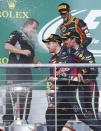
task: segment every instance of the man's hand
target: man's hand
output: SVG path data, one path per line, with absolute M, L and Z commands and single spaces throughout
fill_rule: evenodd
M 54 76 L 50 76 L 48 79 L 48 81 L 54 82 L 54 81 L 58 79 L 57 77 L 55 78 Z
M 84 84 L 88 84 L 89 82 L 89 80 L 88 79 L 84 79 L 82 74 L 79 73 L 78 76 L 79 82 L 82 82 Z
M 89 82 L 89 80 L 87 79 L 83 79 L 82 82 L 83 84 L 87 85 Z
M 55 86 L 54 83 L 50 82 L 49 80 L 47 83 L 47 88 L 50 90 L 55 90 Z
M 35 64 L 41 64 L 41 62 L 38 58 L 34 57 L 33 62 Z
M 31 51 L 26 49 L 27 50 L 22 50 L 22 54 L 26 56 L 30 56 L 31 55 Z
M 50 76 L 48 79 L 47 84 L 47 88 L 51 90 L 55 90 L 55 82 L 54 84 L 55 80 L 56 80 L 58 79 L 53 76 Z
M 78 73 L 78 79 L 80 83 L 83 79 L 83 77 L 81 73 Z
M 83 68 L 82 70 L 82 74 L 87 74 L 88 72 L 87 68 Z

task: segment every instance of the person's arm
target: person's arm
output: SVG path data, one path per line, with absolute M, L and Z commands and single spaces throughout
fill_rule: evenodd
M 24 50 L 16 48 L 16 47 L 9 43 L 6 43 L 5 48 L 6 50 L 12 53 L 20 54 L 24 55 L 29 56 L 31 55 L 31 51 L 29 50 Z
M 5 48 L 6 50 L 12 53 L 20 54 L 24 55 L 29 56 L 31 55 L 31 51 L 27 50 L 22 50 L 17 48 L 11 44 L 10 43 L 6 43 Z
M 88 68 L 82 68 L 80 72 L 80 73 L 82 77 L 82 83 L 84 84 L 88 84 L 92 79 L 94 82 L 94 79 L 95 81 L 98 74 L 98 68 L 92 67 L 93 68 L 89 67 L 91 68 L 86 67 Z
M 41 64 L 40 60 L 38 58 L 34 57 L 33 62 L 35 64 Z
M 87 82 L 89 82 L 91 80 L 97 79 L 96 78 L 98 75 L 98 68 L 94 67 L 84 67 L 79 69 L 79 73 L 83 76 L 83 81 L 82 79 L 83 83 L 87 84 Z M 75 53 L 74 53 L 77 58 L 78 60 L 79 58 L 79 63 L 86 63 L 91 64 L 95 63 L 95 58 L 94 58 L 92 53 L 87 50 L 85 50 L 81 48 L 81 49 L 75 51 Z
M 63 28 L 66 28 L 64 24 L 61 24 L 61 26 L 60 24 L 56 30 L 55 34 L 61 36 L 63 33 Z
M 84 34 L 83 38 L 84 36 L 83 42 L 83 46 L 86 47 L 91 43 L 92 39 L 90 32 L 89 32 L 87 24 L 82 20 L 80 19 L 78 23 L 78 26 L 82 33 L 83 36 Z
M 23 50 L 20 48 L 18 48 L 14 45 L 16 45 L 18 41 L 19 44 L 19 32 L 15 31 L 11 33 L 6 43 L 4 48 L 11 53 L 22 54 L 23 55 L 30 56 L 31 55 L 31 51 L 27 50 Z
M 93 53 L 91 53 L 87 50 L 83 48 L 80 47 L 79 49 L 75 50 L 74 51 L 74 55 L 79 61 L 79 63 L 91 63 L 89 64 L 95 63 L 95 60 L 92 54 Z

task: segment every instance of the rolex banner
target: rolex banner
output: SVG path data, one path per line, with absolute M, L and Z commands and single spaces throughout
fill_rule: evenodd
M 50 56 L 48 50 L 46 46 L 42 41 L 42 39 L 48 37 L 50 33 L 55 33 L 58 27 L 62 22 L 62 18 L 61 18 L 59 13 L 57 7 L 59 4 L 59 3 L 66 2 L 70 5 L 71 9 L 71 13 L 76 17 L 83 19 L 86 23 L 88 27 L 92 38 L 93 38 L 91 43 L 89 44 L 88 48 L 94 55 L 96 59 L 96 63 L 100 63 L 100 59 L 101 51 L 100 53 L 101 43 L 100 37 L 101 31 L 101 19 L 100 0 L 96 2 L 97 1 L 93 1 L 93 4 L 91 0 L 87 1 L 75 0 L 76 1 L 70 0 L 60 0 L 62 1 L 54 0 L 40 0 L 42 1 L 32 0 L 28 1 L 22 0 L 0 0 L 0 30 L 1 28 L 0 34 L 1 38 L 0 36 L 0 64 L 7 64 L 8 62 L 8 57 L 9 53 L 4 48 L 5 44 L 7 41 L 9 34 L 13 31 L 22 29 L 23 23 L 27 18 L 35 18 L 39 23 L 37 38 L 35 42 L 35 53 L 39 60 L 43 63 L 47 63 L 49 62 L 49 58 Z M 44 73 L 44 69 L 40 72 Z M 4 79 L 3 75 L 2 77 L 1 75 L 1 79 Z
M 61 18 L 57 8 L 57 6 L 61 3 L 65 2 L 69 4 L 71 9 L 71 13 L 76 17 L 83 19 L 86 23 L 88 27 L 92 38 L 93 38 L 91 43 L 89 44 L 88 48 L 94 55 L 96 59 L 96 63 L 100 63 L 100 59 L 101 53 L 100 48 L 101 50 L 101 36 L 100 38 L 101 30 L 101 8 L 100 10 L 101 1 L 97 1 L 87 0 L 83 1 L 79 0 L 34 0 L 25 1 L 27 0 L 0 0 L 0 47 L 0 64 L 4 64 L 8 63 L 8 57 L 9 53 L 4 49 L 4 46 L 7 40 L 10 33 L 15 30 L 19 30 L 22 28 L 23 24 L 24 21 L 28 18 L 35 18 L 39 23 L 37 38 L 36 42 L 35 43 L 35 53 L 42 63 L 48 63 L 50 55 L 46 46 L 42 41 L 42 39 L 48 37 L 50 33 L 55 33 L 58 27 L 62 22 L 62 18 Z M 40 72 L 45 73 L 44 70 L 44 69 Z M 3 76 L 1 76 L 1 79 L 3 79 Z M 3 71 L 0 68 L 1 72 Z
M 44 45 L 41 41 L 42 37 L 50 32 L 55 32 L 56 28 L 61 24 L 61 20 L 58 12 L 57 7 L 59 3 L 66 2 L 70 4 L 72 14 L 76 16 L 77 17 L 82 18 L 87 24 L 89 28 L 91 34 L 93 38 L 92 42 L 89 47 L 89 49 L 93 51 L 97 58 L 98 59 L 97 62 L 100 62 L 98 57 L 100 57 L 100 47 L 101 43 L 100 36 L 100 20 L 101 14 L 100 5 L 100 1 L 97 2 L 89 0 L 88 1 L 84 1 L 74 0 L 76 1 L 68 0 L 60 0 L 62 1 L 54 0 L 49 1 L 47 0 L 43 0 L 39 1 L 33 0 L 28 1 L 22 0 L 0 0 L 0 21 L 1 37 L 0 42 L 1 46 L 0 57 L 0 63 L 2 64 L 7 63 L 7 52 L 5 52 L 4 47 L 4 45 L 10 32 L 14 31 L 12 30 L 20 29 L 23 23 L 23 21 L 30 17 L 33 17 L 39 21 L 39 35 L 38 40 L 39 38 L 39 46 L 43 46 L 42 47 L 40 52 L 37 51 L 37 52 L 42 60 L 43 61 L 46 63 L 47 63 L 47 59 L 45 59 L 46 56 L 48 55 Z

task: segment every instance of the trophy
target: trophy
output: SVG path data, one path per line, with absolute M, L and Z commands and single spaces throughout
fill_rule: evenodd
M 9 131 L 16 131 L 20 130 L 18 131 L 24 131 L 22 130 L 27 131 L 36 131 L 36 127 L 33 125 L 27 124 L 26 120 L 25 119 L 26 113 L 27 103 L 28 97 L 30 90 L 30 88 L 21 86 L 12 86 L 14 87 L 10 87 L 9 90 L 11 98 L 12 106 L 13 107 L 14 121 L 9 128 Z M 20 117 L 21 114 L 20 113 L 21 108 L 20 107 L 21 102 L 20 104 L 20 98 L 23 97 L 23 95 L 25 99 L 23 105 L 23 109 L 22 120 Z
M 15 87 L 11 87 L 10 90 L 11 99 L 13 108 L 14 119 L 14 123 L 12 124 L 16 123 L 17 124 L 25 124 L 26 123 L 25 118 L 26 109 L 27 105 L 27 101 L 29 92 L 30 89 L 26 87 L 17 86 Z M 20 97 L 24 97 L 23 96 L 25 97 L 25 101 L 23 109 L 23 118 L 21 121 L 20 116 L 20 109 L 21 111 L 20 104 Z M 16 97 L 16 102 L 13 97 L 13 96 Z

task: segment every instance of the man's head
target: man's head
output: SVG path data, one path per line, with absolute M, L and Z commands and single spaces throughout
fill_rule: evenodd
M 32 37 L 34 32 L 36 32 L 37 28 L 39 25 L 38 21 L 33 18 L 28 18 L 24 23 L 23 28 L 24 32 L 28 34 L 27 35 L 31 38 Z
M 64 44 L 64 46 L 74 48 L 77 44 L 79 46 L 81 43 L 81 39 L 79 35 L 76 31 L 73 31 L 69 32 L 65 34 L 62 35 L 61 38 Z
M 51 34 L 47 39 L 43 39 L 42 41 L 47 44 L 48 49 L 50 53 L 57 53 L 57 52 L 61 47 L 62 40 L 61 39 L 58 35 L 54 34 Z
M 70 6 L 66 3 L 62 3 L 58 5 L 58 10 L 61 16 L 64 20 L 68 20 L 70 15 Z

